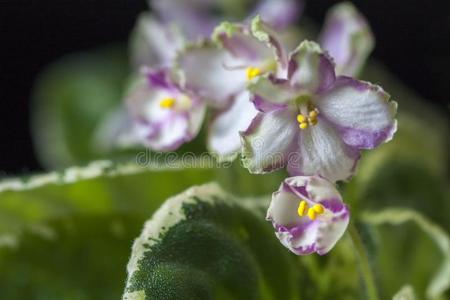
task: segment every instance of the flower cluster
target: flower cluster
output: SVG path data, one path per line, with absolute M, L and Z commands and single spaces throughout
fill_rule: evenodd
M 252 173 L 261 174 L 285 167 L 291 177 L 286 179 L 273 197 L 266 219 L 271 221 L 282 244 L 296 254 L 327 253 L 344 233 L 349 220 L 349 210 L 334 186 L 336 181 L 349 179 L 353 175 L 362 150 L 372 149 L 392 138 L 396 130 L 396 104 L 381 87 L 355 78 L 373 47 L 374 40 L 367 22 L 350 3 L 339 4 L 331 9 L 316 43 L 292 34 L 292 25 L 302 8 L 295 0 L 265 0 L 255 6 L 254 17 L 239 23 L 223 22 L 214 28 L 218 19 L 207 12 L 222 2 L 191 0 L 187 1 L 163 0 L 152 2 L 156 15 L 143 14 L 139 19 L 132 40 L 132 59 L 139 73 L 139 77 L 130 89 L 126 102 L 134 124 L 134 133 L 142 144 L 156 151 L 170 151 L 195 138 L 203 124 L 207 109 L 213 112 L 208 124 L 207 148 L 220 160 L 234 160 L 240 153 L 244 166 Z

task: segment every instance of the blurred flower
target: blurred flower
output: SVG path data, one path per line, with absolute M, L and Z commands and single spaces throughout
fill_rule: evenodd
M 154 0 L 149 1 L 150 5 L 157 13 L 163 22 L 168 23 L 176 23 L 182 28 L 188 39 L 195 39 L 208 37 L 219 23 L 225 20 L 242 20 L 248 11 L 252 11 L 249 18 L 259 15 L 272 26 L 278 29 L 284 29 L 295 21 L 300 14 L 303 6 L 303 1 L 297 0 L 265 0 L 257 1 L 253 0 L 249 1 L 243 0 Z
M 336 77 L 332 60 L 315 42 L 305 41 L 290 55 L 287 79 L 280 79 L 272 75 L 259 77 L 249 84 L 248 88 L 254 96 L 254 103 L 260 111 L 246 131 L 242 135 L 243 146 L 242 153 L 244 165 L 253 173 L 264 173 L 287 166 L 290 175 L 319 175 L 332 181 L 345 180 L 353 174 L 361 149 L 371 149 L 391 139 L 396 130 L 396 103 L 389 100 L 390 96 L 383 91 L 381 87 L 345 76 Z
M 179 27 L 175 24 L 165 24 L 160 21 L 154 16 L 148 13 L 143 13 L 138 18 L 134 29 L 131 35 L 130 45 L 131 49 L 131 60 L 133 65 L 138 70 L 141 66 L 154 67 L 170 67 L 177 53 L 185 44 L 185 38 Z
M 365 19 L 352 4 L 348 2 L 344 2 L 334 6 L 328 11 L 324 26 L 319 37 L 320 44 L 323 49 L 328 51 L 330 55 L 333 59 L 336 65 L 336 73 L 340 75 L 354 76 L 357 75 L 374 46 L 375 42 L 370 27 Z
M 166 151 L 175 150 L 184 143 L 193 139 L 198 133 L 205 115 L 205 104 L 198 96 L 178 86 L 170 77 L 167 69 L 160 69 L 156 70 L 144 69 L 142 78 L 132 88 L 126 99 L 129 111 L 133 117 L 135 133 L 142 144 L 154 150 L 161 151 Z
M 348 208 L 343 202 L 341 196 L 332 183 L 320 177 L 297 176 L 285 179 L 278 191 L 273 194 L 271 203 L 268 210 L 266 219 L 272 223 L 276 231 L 276 236 L 284 246 L 297 255 L 307 255 L 315 252 L 322 256 L 330 251 L 341 237 L 345 231 L 349 222 L 350 213 Z
M 235 157 L 241 147 L 239 131 L 246 129 L 257 112 L 250 101 L 248 93 L 245 88 L 247 83 L 257 77 L 270 72 L 280 72 L 287 69 L 287 58 L 280 43 L 275 37 L 272 31 L 266 24 L 262 22 L 260 17 L 256 17 L 252 22 L 251 27 L 245 24 L 223 23 L 214 30 L 213 39 L 216 43 L 201 43 L 191 46 L 180 53 L 176 64 L 184 78 L 184 86 L 194 91 L 206 99 L 215 107 L 219 109 L 219 113 L 214 117 L 209 132 L 208 145 L 211 151 L 218 155 L 220 159 L 230 159 Z

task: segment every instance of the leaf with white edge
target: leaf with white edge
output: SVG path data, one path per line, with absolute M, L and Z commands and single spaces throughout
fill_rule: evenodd
M 169 196 L 182 191 L 192 185 L 208 182 L 214 175 L 214 169 L 183 169 L 180 163 L 174 163 L 169 167 L 155 165 L 146 167 L 132 163 L 118 164 L 108 161 L 96 161 L 85 167 L 71 167 L 64 171 L 32 176 L 25 179 L 8 179 L 0 182 L 0 271 L 0 299 L 72 299 L 76 300 L 95 299 L 118 299 L 121 295 L 125 276 L 124 267 L 129 256 L 129 248 L 134 237 L 138 235 L 141 225 Z
M 298 289 L 296 281 L 299 277 L 298 268 L 293 257 L 274 238 L 272 229 L 258 209 L 251 210 L 240 204 L 244 200 L 238 201 L 224 192 L 214 183 L 202 186 L 194 187 L 175 197 L 168 199 L 146 224 L 140 236 L 135 240 L 130 260 L 127 267 L 128 277 L 123 300 L 138 299 L 292 299 L 298 297 Z
M 380 225 L 384 224 L 399 225 L 408 222 L 415 222 L 426 234 L 430 238 L 436 243 L 443 256 L 443 260 L 437 273 L 433 276 L 426 289 L 426 296 L 431 299 L 437 299 L 443 295 L 445 291 L 449 289 L 450 285 L 450 239 L 448 233 L 438 226 L 417 212 L 412 210 L 402 209 L 387 209 L 379 212 L 367 212 L 362 214 L 362 220 L 373 225 Z M 409 251 L 412 251 L 412 245 L 409 246 Z M 390 254 L 393 256 L 396 254 L 392 253 Z M 412 263 L 417 263 L 417 261 L 413 261 Z M 407 261 L 403 261 L 404 265 Z

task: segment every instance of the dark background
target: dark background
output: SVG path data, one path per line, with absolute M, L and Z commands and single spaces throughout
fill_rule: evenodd
M 29 124 L 29 112 L 30 94 L 35 78 L 45 66 L 67 53 L 88 49 L 105 44 L 125 42 L 139 12 L 146 9 L 145 0 L 131 0 L 99 1 L 89 0 L 79 1 L 57 0 L 48 1 L 22 0 L 0 0 L 0 168 L 0 176 L 18 174 L 42 170 L 33 153 Z M 428 0 L 367 0 L 353 2 L 368 19 L 376 37 L 376 47 L 373 56 L 381 61 L 405 83 L 434 105 L 447 110 L 450 91 L 450 14 L 448 9 L 443 9 L 446 1 Z M 309 0 L 304 13 L 320 24 L 323 20 L 326 10 L 333 4 L 340 1 L 322 0 Z

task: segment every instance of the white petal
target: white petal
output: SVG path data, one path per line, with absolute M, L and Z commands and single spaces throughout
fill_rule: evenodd
M 169 66 L 175 57 L 176 53 L 184 44 L 184 39 L 181 33 L 174 24 L 169 25 L 163 24 L 147 13 L 145 13 L 140 15 L 131 36 L 131 55 L 133 64 L 137 68 L 144 65 L 151 67 L 162 66 Z
M 316 98 L 316 104 L 322 115 L 338 127 L 346 143 L 359 148 L 370 149 L 391 138 L 395 130 L 394 126 L 395 120 L 396 107 L 395 102 L 389 102 L 390 96 L 386 93 L 378 86 L 365 82 L 359 81 L 346 77 L 339 77 L 331 88 Z
M 242 157 L 244 166 L 252 173 L 263 173 L 272 171 L 285 166 L 287 161 L 290 150 L 295 142 L 298 134 L 298 127 L 296 124 L 296 113 L 288 108 L 284 108 L 266 113 L 258 113 L 246 131 L 242 135 L 243 146 L 242 151 Z
M 233 95 L 244 89 L 247 80 L 245 69 L 230 69 L 225 67 L 241 66 L 244 62 L 240 61 L 233 57 L 225 50 L 216 48 L 210 45 L 202 45 L 186 49 L 178 58 L 177 64 L 183 75 L 186 87 L 195 91 L 203 97 L 208 99 L 214 105 L 218 107 L 224 107 Z
M 318 124 L 302 131 L 298 146 L 300 149 L 299 161 L 295 163 L 290 162 L 288 166 L 288 170 L 291 175 L 312 175 L 317 174 L 333 182 L 340 180 L 346 180 L 353 174 L 356 162 L 359 158 L 359 152 L 353 150 L 344 143 L 333 127 L 319 118 Z
M 214 153 L 218 155 L 220 159 L 234 158 L 241 148 L 241 139 L 239 132 L 246 130 L 250 124 L 252 120 L 256 115 L 258 111 L 254 107 L 249 98 L 250 96 L 248 92 L 244 91 L 239 94 L 228 109 L 218 115 L 213 121 L 210 126 L 210 129 L 208 143 L 209 149 Z
M 324 90 L 333 83 L 335 79 L 334 64 L 327 54 L 323 52 L 319 45 L 313 42 L 307 40 L 302 42 L 294 52 L 290 56 L 288 71 L 288 74 L 291 84 L 301 89 L 306 93 L 314 94 L 315 93 Z

